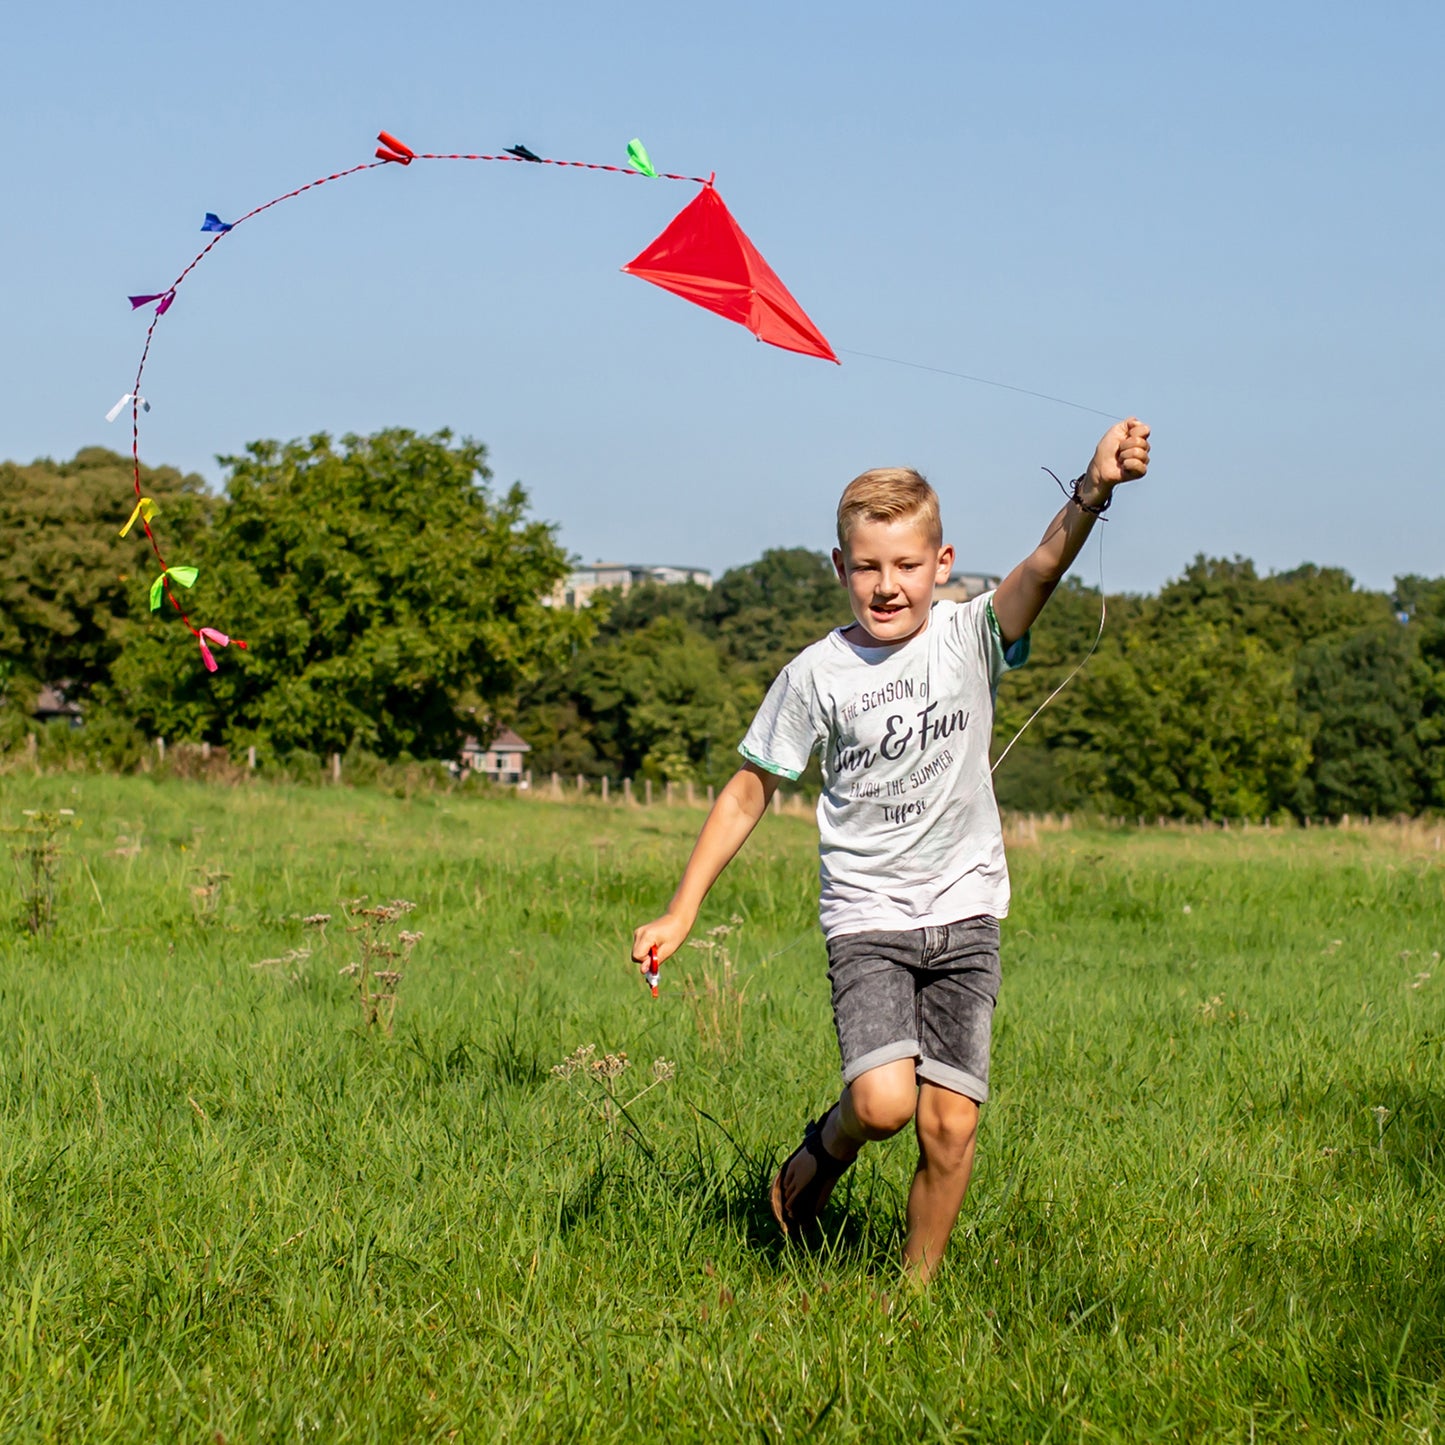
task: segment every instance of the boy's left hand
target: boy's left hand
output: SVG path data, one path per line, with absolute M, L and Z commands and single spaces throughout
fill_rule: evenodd
M 1150 427 L 1137 418 L 1132 417 L 1111 427 L 1100 441 L 1087 470 L 1086 479 L 1090 492 L 1107 494 L 1116 485 L 1141 478 L 1147 473 L 1150 453 Z M 1094 501 L 1095 497 L 1086 495 L 1086 500 Z

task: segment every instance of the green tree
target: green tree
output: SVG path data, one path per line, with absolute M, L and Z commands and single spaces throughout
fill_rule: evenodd
M 1295 675 L 1301 709 L 1314 724 L 1313 759 L 1299 790 L 1299 810 L 1307 815 L 1337 817 L 1346 814 L 1414 814 L 1430 801 L 1431 782 L 1424 745 L 1425 707 L 1432 679 L 1408 629 L 1395 622 L 1336 641 L 1321 641 L 1301 651 Z
M 1164 640 L 1131 634 L 1117 652 L 1096 657 L 1086 676 L 1072 734 L 1060 740 L 1069 747 L 1071 785 L 1109 811 L 1130 815 L 1196 818 L 1262 818 L 1283 809 L 1292 801 L 1309 760 L 1309 744 L 1298 718 L 1291 675 L 1260 639 L 1200 621 Z
M 770 550 L 755 562 L 727 571 L 711 591 L 691 583 L 667 586 L 650 584 L 595 594 L 591 610 L 604 610 L 595 646 L 568 668 L 552 672 L 530 691 L 517 724 L 533 747 L 532 766 L 541 771 L 721 782 L 738 766 L 735 747 L 767 686 L 790 656 L 850 618 L 845 595 L 826 556 L 801 548 Z
M 824 554 L 804 548 L 768 549 L 757 561 L 725 572 L 713 589 L 710 600 L 711 627 L 730 656 L 752 667 L 754 677 L 767 685 L 793 655 L 832 629 L 852 621 L 847 597 L 836 576 L 831 561 Z
M 227 458 L 226 502 L 199 543 L 202 578 L 195 591 L 195 619 L 247 638 L 248 652 L 227 651 L 215 676 L 201 670 L 195 648 L 168 611 L 127 648 L 115 670 L 117 695 L 148 729 L 167 736 L 323 752 L 359 747 L 384 755 L 454 755 L 463 729 L 483 731 L 506 710 L 519 687 L 560 662 L 591 632 L 587 616 L 542 602 L 569 566 L 551 525 L 526 518 L 526 494 L 517 484 L 498 496 L 491 492 L 483 445 L 442 432 L 429 437 L 396 428 L 369 436 L 252 443 L 243 457 Z
M 1097 653 L 1085 670 L 1043 712 L 998 771 L 998 792 L 1003 804 L 1035 810 L 1070 808 L 1091 800 L 1109 810 L 1178 816 L 1255 816 L 1299 807 L 1304 796 L 1295 785 L 1319 719 L 1303 715 L 1291 704 L 1291 683 L 1301 647 L 1336 647 L 1363 630 L 1392 626 L 1390 598 L 1357 588 L 1346 571 L 1309 565 L 1261 578 L 1250 560 L 1199 557 L 1153 598 L 1109 598 L 1109 621 Z M 994 747 L 1000 748 L 1087 652 L 1098 625 L 1098 595 L 1066 582 L 1036 624 L 1031 664 L 1001 688 Z M 1150 719 L 1148 735 L 1135 737 L 1099 703 L 1106 692 L 1119 707 Z M 1210 679 L 1199 672 L 1200 657 L 1218 661 L 1217 700 L 1211 701 Z M 1253 731 L 1259 717 L 1286 731 L 1273 744 Z M 1250 711 L 1234 711 L 1232 698 L 1250 698 Z M 1191 723 L 1178 725 L 1191 707 L 1201 709 Z M 1222 767 L 1242 769 L 1230 784 Z
M 1445 811 L 1445 577 L 1430 579 L 1412 575 L 1396 578 L 1395 605 L 1412 637 L 1423 669 L 1421 677 L 1420 719 L 1418 729 L 1426 806 Z
M 532 763 L 538 770 L 645 777 L 675 781 L 721 782 L 739 765 L 735 749 L 762 690 L 736 671 L 713 640 L 675 616 L 661 615 L 637 630 L 601 642 L 580 655 L 566 673 L 535 693 L 519 714 L 519 726 L 533 746 Z M 585 739 L 586 759 L 577 744 Z
M 148 615 L 148 587 L 159 568 L 138 525 L 125 539 L 118 535 L 135 502 L 132 459 L 95 447 L 83 449 L 69 462 L 0 463 L 0 658 L 16 698 L 27 703 L 40 683 L 70 681 L 73 695 L 81 696 L 105 682 L 127 639 Z M 214 505 L 200 478 L 168 467 L 141 469 L 142 492 L 159 502 L 158 530 L 166 541 L 168 561 L 185 562 Z
M 1003 807 L 1035 812 L 1064 811 L 1089 803 L 1071 753 L 1088 742 L 1088 732 L 1080 723 L 1084 681 L 1102 657 L 1117 656 L 1140 605 L 1139 599 L 1120 595 L 1108 596 L 1104 631 L 1100 635 L 1101 601 L 1098 591 L 1071 577 L 1058 588 L 1031 631 L 1028 665 L 1006 676 L 998 692 L 992 748 L 994 758 L 998 760 L 1022 727 L 1028 726 L 999 765 L 994 777 L 997 798 Z M 1099 649 L 1088 657 L 1097 637 Z M 1075 671 L 1089 657 L 1083 671 Z
M 1319 637 L 1341 636 L 1390 621 L 1390 600 L 1385 594 L 1361 591 L 1344 569 L 1305 564 L 1286 572 L 1259 578 L 1253 562 L 1246 558 L 1222 559 L 1199 555 L 1176 580 L 1167 583 L 1141 611 L 1139 624 L 1151 634 L 1165 636 L 1180 626 L 1201 622 L 1229 629 L 1232 633 L 1259 636 L 1276 649 L 1288 652 Z
M 620 588 L 601 589 L 592 595 L 587 609 L 597 620 L 599 638 L 617 637 L 644 628 L 658 617 L 675 617 L 687 625 L 706 628 L 710 597 L 708 589 L 695 582 L 665 584 L 649 581 L 632 587 L 625 592 Z

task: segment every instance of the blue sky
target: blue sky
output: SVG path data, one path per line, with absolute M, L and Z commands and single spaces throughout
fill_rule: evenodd
M 637 134 L 661 168 L 705 174 L 843 358 L 842 368 L 784 353 L 619 271 L 692 195 L 690 187 L 545 168 L 437 163 L 369 172 L 276 209 L 219 245 L 160 324 L 148 374 L 143 456 L 221 478 L 216 458 L 260 437 L 445 426 L 488 443 L 499 483 L 519 479 L 579 555 L 728 567 L 775 545 L 826 546 L 838 490 L 869 465 L 916 464 L 938 485 L 961 563 L 1003 571 L 1031 546 L 1056 504 L 1043 467 L 1081 469 L 1105 421 L 1074 409 L 846 353 L 870 352 L 997 379 L 1152 423 L 1155 471 L 1114 505 L 1104 566 L 1109 589 L 1152 589 L 1199 553 L 1252 556 L 1264 569 L 1338 563 L 1374 587 L 1403 572 L 1445 572 L 1445 491 L 1436 438 L 1445 369 L 1445 290 L 1441 284 L 1445 10 L 1426 3 L 1135 5 L 443 5 L 106 6 L 51 0 L 8 19 L 4 130 L 3 456 L 22 461 L 130 439 L 102 417 L 133 376 L 146 322 L 124 296 L 164 288 L 196 250 L 204 211 L 230 217 L 306 180 L 367 158 L 380 127 L 422 150 L 494 151 L 519 140 L 553 157 L 616 162 Z

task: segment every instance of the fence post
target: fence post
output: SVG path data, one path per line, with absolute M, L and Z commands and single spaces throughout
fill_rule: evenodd
M 209 761 L 211 756 L 211 746 L 208 740 L 201 743 L 201 756 L 204 761 Z
M 551 774 L 551 795 L 553 799 L 561 800 L 562 795 L 560 777 L 558 773 L 554 771 Z
M 665 784 L 664 790 L 666 803 L 669 807 L 674 803 L 675 785 L 670 779 Z
M 341 755 L 338 753 L 333 753 L 331 759 L 331 770 L 333 783 L 337 784 L 341 783 L 342 767 Z
M 254 745 L 249 745 L 247 753 L 247 762 L 249 770 L 255 770 L 257 764 L 256 749 Z
M 646 806 L 651 807 L 653 802 L 653 784 L 651 778 L 644 779 L 644 800 Z
M 630 805 L 633 803 L 633 787 L 631 778 L 624 778 L 623 784 L 624 803 Z
M 772 810 L 775 815 L 781 815 L 783 810 L 783 798 L 781 788 L 774 791 L 772 799 Z
M 709 810 L 713 807 L 715 800 L 715 790 L 714 785 L 709 784 L 707 788 L 707 803 Z
M 603 804 L 609 800 L 610 778 L 605 774 L 601 780 L 601 797 Z
M 576 790 L 579 798 L 585 794 L 585 780 L 584 776 L 580 774 L 576 776 Z
M 695 784 L 690 778 L 686 784 L 686 802 L 689 807 L 695 806 L 696 798 Z

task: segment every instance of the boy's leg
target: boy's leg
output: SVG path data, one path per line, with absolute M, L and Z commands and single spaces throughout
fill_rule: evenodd
M 921 1282 L 926 1282 L 939 1265 L 971 1179 L 980 1103 L 987 1098 L 993 1012 L 999 989 L 999 924 L 993 917 L 977 917 L 929 931 L 929 950 L 921 974 L 918 1000 L 921 1046 L 917 1071 L 921 1081 L 916 1122 L 919 1162 L 909 1199 L 903 1265 Z
M 912 1119 L 918 1096 L 914 1064 L 919 1052 L 916 988 L 912 971 L 922 956 L 925 940 L 924 930 L 870 932 L 831 938 L 827 944 L 834 1019 L 846 1087 L 838 1103 L 829 1111 L 812 1143 L 820 1146 L 836 1167 L 814 1156 L 809 1140 L 786 1161 L 773 1182 L 772 1206 L 784 1229 L 816 1219 L 837 1178 L 868 1140 L 888 1138 Z M 829 1176 L 819 1180 L 820 1168 Z
M 926 1283 L 938 1266 L 959 1213 L 971 1178 L 979 1110 L 977 1103 L 964 1095 L 925 1081 L 918 1091 L 916 1121 L 919 1161 L 908 1199 L 906 1237 L 903 1251 L 905 1268 L 921 1283 Z
M 846 1087 L 828 1122 L 840 1140 L 845 1140 L 857 1150 L 863 1143 L 892 1137 L 914 1117 L 918 1094 L 914 1059 L 910 1057 L 892 1061 L 865 1071 Z M 829 1130 L 825 1126 L 824 1143 L 829 1143 Z
M 887 1139 L 904 1127 L 913 1116 L 918 1097 L 913 1058 L 896 1060 L 867 1071 L 845 1088 L 838 1102 L 828 1113 L 821 1131 L 821 1143 L 828 1154 L 841 1161 L 852 1162 L 866 1141 Z M 810 1153 L 800 1150 L 789 1162 L 782 1181 L 783 1200 L 790 1211 L 799 1192 L 811 1182 L 818 1166 Z

